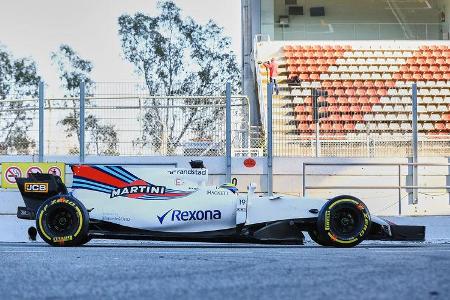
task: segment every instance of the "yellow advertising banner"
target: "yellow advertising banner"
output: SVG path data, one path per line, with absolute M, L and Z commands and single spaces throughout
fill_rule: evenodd
M 2 175 L 1 186 L 3 188 L 17 188 L 16 181 L 16 177 L 28 177 L 28 173 L 44 173 L 53 174 L 61 177 L 61 178 L 64 183 L 65 169 L 65 164 L 60 162 L 48 162 L 44 163 L 30 162 L 5 162 L 1 164 L 1 171 Z

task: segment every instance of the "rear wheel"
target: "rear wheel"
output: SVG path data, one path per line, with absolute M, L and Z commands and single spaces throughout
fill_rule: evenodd
M 83 204 L 73 197 L 68 195 L 59 195 L 45 201 L 40 207 L 36 215 L 36 227 L 39 234 L 44 241 L 53 246 L 79 246 L 89 241 L 88 233 L 89 221 L 89 216 L 87 211 Z
M 329 200 L 322 208 L 319 214 L 317 225 L 317 233 L 316 238 L 318 243 L 322 245 L 338 247 L 352 247 L 363 241 L 369 233 L 371 220 L 369 212 L 365 204 L 356 197 L 343 195 Z

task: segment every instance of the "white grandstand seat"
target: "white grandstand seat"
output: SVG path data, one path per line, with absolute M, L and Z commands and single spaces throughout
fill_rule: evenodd
M 412 127 L 410 123 L 401 123 L 400 129 L 401 128 L 403 130 L 412 130 Z

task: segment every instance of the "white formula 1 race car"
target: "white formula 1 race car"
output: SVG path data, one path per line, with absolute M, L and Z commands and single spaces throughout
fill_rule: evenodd
M 35 219 L 38 233 L 44 241 L 53 246 L 74 246 L 83 245 L 93 238 L 136 239 L 182 241 L 267 243 L 302 244 L 304 240 L 303 230 L 308 232 L 312 239 L 320 245 L 340 247 L 352 247 L 367 239 L 392 240 L 424 240 L 426 229 L 422 226 L 399 226 L 380 218 L 371 216 L 365 204 L 353 196 L 338 196 L 331 199 L 318 199 L 282 195 L 259 196 L 254 193 L 255 187 L 250 185 L 246 194 L 240 194 L 234 185 L 206 186 L 208 173 L 201 161 L 192 161 L 190 169 L 179 169 L 93 165 L 72 165 L 73 181 L 70 193 L 59 177 L 47 174 L 30 174 L 30 178 L 17 178 L 17 183 L 26 206 L 18 208 L 17 217 L 23 219 Z

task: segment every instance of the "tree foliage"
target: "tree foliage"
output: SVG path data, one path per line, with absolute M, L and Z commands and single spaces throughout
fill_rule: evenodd
M 51 57 L 53 64 L 57 66 L 59 78 L 65 91 L 65 96 L 71 100 L 64 101 L 64 105 L 70 110 L 69 114 L 60 121 L 59 123 L 65 127 L 66 136 L 69 137 L 76 135 L 79 143 L 80 139 L 80 122 L 79 107 L 80 85 L 83 80 L 85 83 L 87 97 L 92 96 L 92 92 L 95 88 L 94 83 L 90 77 L 90 74 L 93 68 L 93 64 L 88 60 L 81 58 L 70 46 L 62 44 L 57 51 L 52 53 Z M 86 145 L 89 153 L 116 155 L 118 139 L 113 125 L 102 125 L 96 116 L 88 113 L 85 117 L 85 131 L 88 142 Z M 75 148 L 70 150 L 71 153 L 78 153 L 79 149 Z M 88 106 L 90 103 L 89 99 L 86 99 L 85 105 Z M 94 151 L 89 151 L 92 147 Z
M 140 13 L 133 15 L 123 15 L 118 18 L 119 34 L 125 58 L 134 64 L 136 71 L 144 77 L 146 86 L 150 95 L 215 95 L 224 93 L 226 82 L 230 82 L 234 91 L 239 89 L 240 76 L 235 54 L 230 50 L 231 44 L 230 38 L 224 36 L 222 28 L 212 21 L 203 25 L 196 23 L 191 17 L 183 17 L 179 8 L 172 1 L 158 2 L 160 13 L 156 16 L 151 16 Z M 139 141 L 145 145 L 150 144 L 157 150 L 165 149 L 165 154 L 173 154 L 183 141 L 187 132 L 199 139 L 208 139 L 223 115 L 224 107 L 209 108 L 199 107 L 199 105 L 212 103 L 201 102 L 197 99 L 173 100 L 174 99 L 153 99 L 146 101 L 148 106 L 143 117 L 143 130 Z M 177 110 L 167 108 L 177 106 Z
M 35 145 L 35 141 L 29 134 L 29 130 L 32 125 L 32 112 L 30 109 L 34 103 L 21 101 L 25 98 L 36 98 L 38 93 L 38 86 L 40 79 L 37 73 L 35 62 L 28 58 L 14 58 L 4 47 L 0 47 L 0 154 L 29 154 L 31 150 Z M 12 99 L 20 101 L 7 101 Z

